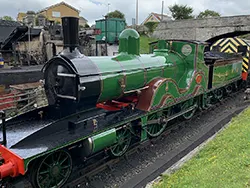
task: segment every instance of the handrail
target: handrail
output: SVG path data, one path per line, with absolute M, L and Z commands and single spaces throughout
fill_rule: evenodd
M 32 92 L 21 93 L 17 94 L 13 93 L 12 95 L 4 97 L 0 97 L 0 106 L 2 106 L 12 104 L 16 106 L 19 103 L 23 101 L 28 101 L 32 100 L 32 101 L 36 99 L 37 95 L 36 96 L 36 91 L 32 91 Z M 10 108 L 6 106 L 7 107 L 3 107 L 2 110 L 3 110 L 12 109 Z
M 0 100 L 9 99 L 10 98 L 19 97 L 31 94 L 34 94 L 36 92 L 29 92 L 25 93 L 17 94 L 12 93 L 14 94 L 9 96 L 4 97 L 0 97 Z M 8 95 L 7 93 L 6 95 Z
M 3 102 L 1 103 L 0 101 L 0 105 L 11 104 L 17 102 L 26 101 L 27 100 L 36 98 L 36 96 L 31 96 L 33 97 L 27 97 L 22 99 L 5 102 Z M 14 96 L 13 98 L 15 98 Z

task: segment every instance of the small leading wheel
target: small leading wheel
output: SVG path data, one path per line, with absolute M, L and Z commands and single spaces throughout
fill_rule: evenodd
M 217 89 L 214 94 L 215 94 L 215 98 L 219 100 L 221 100 L 223 97 L 223 90 L 221 89 Z
M 188 112 L 183 114 L 182 117 L 186 120 L 188 120 L 192 118 L 196 111 L 196 107 L 194 107 L 194 109 Z M 185 102 L 182 106 L 182 110 L 184 111 L 191 107 L 196 105 L 196 103 L 190 103 L 190 101 Z
M 229 96 L 231 94 L 233 90 L 233 86 L 232 85 L 228 85 L 226 88 L 226 92 Z
M 127 150 L 129 148 L 131 140 L 131 135 L 132 137 L 130 130 L 126 128 L 121 128 L 123 129 L 117 130 L 117 143 L 113 146 L 111 148 L 111 154 L 116 157 L 122 156 Z
M 167 125 L 167 122 L 163 122 L 159 120 L 161 119 L 163 114 L 161 113 L 155 113 L 148 116 L 147 134 L 148 133 L 150 137 L 156 137 L 160 135 L 165 129 Z
M 71 157 L 69 153 L 65 151 L 57 151 L 55 152 L 50 154 L 38 163 L 38 166 L 34 165 L 37 167 L 35 170 L 34 174 L 33 183 L 35 187 L 44 188 L 60 188 L 68 179 L 71 173 L 72 169 L 72 161 Z

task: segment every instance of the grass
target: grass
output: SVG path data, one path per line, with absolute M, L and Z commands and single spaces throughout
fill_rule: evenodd
M 140 38 L 140 54 L 148 54 L 149 52 L 149 43 L 155 41 L 155 39 L 151 38 L 149 38 L 149 37 L 145 35 L 141 35 Z
M 170 175 L 163 176 L 163 180 L 154 186 L 154 188 L 217 188 L 241 188 L 250 187 L 250 108 L 249 108 L 232 120 L 230 125 L 223 131 L 219 133 L 215 139 L 210 142 L 197 154 L 181 168 L 174 173 Z

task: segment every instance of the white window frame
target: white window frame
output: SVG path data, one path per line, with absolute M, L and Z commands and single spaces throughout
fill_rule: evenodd
M 52 17 L 56 18 L 60 18 L 61 17 L 61 13 L 58 11 L 52 11 Z

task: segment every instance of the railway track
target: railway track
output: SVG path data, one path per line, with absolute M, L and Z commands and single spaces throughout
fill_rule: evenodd
M 159 137 L 146 141 L 138 145 L 135 144 L 125 155 L 119 158 L 110 158 L 108 155 L 97 162 L 83 167 L 77 167 L 71 177 L 69 183 L 63 186 L 65 188 L 69 188 L 88 187 L 92 188 L 107 187 L 122 187 L 126 188 L 137 187 L 145 187 L 146 184 L 154 179 L 171 166 L 187 154 L 214 134 L 230 121 L 232 117 L 238 114 L 248 106 L 248 104 L 242 103 L 243 99 L 243 92 L 237 92 L 230 97 L 211 107 L 208 110 L 199 112 L 190 120 L 183 122 L 179 120 L 176 122 Z M 11 185 L 6 187 L 18 187 L 30 188 L 31 186 L 27 179 L 20 179 L 11 183 Z

